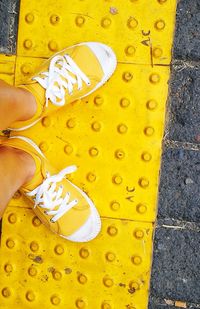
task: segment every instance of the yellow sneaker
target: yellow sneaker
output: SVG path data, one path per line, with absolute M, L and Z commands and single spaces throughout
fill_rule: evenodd
M 111 48 L 104 44 L 95 42 L 86 42 L 69 47 L 58 53 L 46 61 L 42 65 L 32 78 L 25 83 L 27 84 L 18 87 L 24 88 L 31 92 L 35 97 L 37 104 L 37 111 L 33 118 L 27 121 L 19 121 L 13 124 L 9 129 L 18 131 L 26 129 L 32 126 L 49 113 L 54 111 L 63 106 L 86 96 L 90 94 L 100 87 L 110 78 L 114 71 L 117 63 L 115 54 Z
M 84 192 L 65 177 L 68 174 L 70 174 L 76 170 L 76 166 L 70 166 L 58 173 L 49 163 L 37 145 L 29 138 L 21 136 L 16 137 L 12 137 L 2 142 L 3 145 L 23 150 L 31 155 L 35 161 L 36 167 L 36 171 L 33 179 L 21 187 L 20 191 L 31 201 L 34 210 L 36 214 L 40 219 L 50 230 L 71 241 L 78 242 L 87 242 L 95 238 L 101 230 L 101 222 L 100 217 L 93 203 L 86 193 Z

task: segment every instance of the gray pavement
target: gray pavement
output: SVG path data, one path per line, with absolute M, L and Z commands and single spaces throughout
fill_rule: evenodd
M 170 89 L 167 108 L 167 117 L 163 147 L 163 154 L 159 192 L 159 204 L 154 243 L 154 251 L 149 304 L 149 309 L 167 309 L 182 308 L 172 305 L 178 300 L 186 303 L 186 308 L 195 309 L 200 308 L 200 192 L 199 188 L 200 180 L 200 83 L 200 0 L 178 0 L 177 19 L 171 74 Z M 19 4 L 19 0 L 0 0 L 0 53 L 16 53 L 16 40 Z
M 168 100 L 167 118 L 163 146 L 163 153 L 159 194 L 159 200 L 158 217 L 154 242 L 154 251 L 150 294 L 149 309 L 165 309 L 182 308 L 175 306 L 175 301 L 181 301 L 186 304 L 184 308 L 196 309 L 200 307 L 200 187 L 200 180 L 200 0 L 178 0 L 177 17 L 173 56 L 171 71 L 170 92 Z
M 19 6 L 19 0 L 0 0 L 0 53 L 9 54 L 15 54 L 16 50 L 16 40 L 18 24 Z

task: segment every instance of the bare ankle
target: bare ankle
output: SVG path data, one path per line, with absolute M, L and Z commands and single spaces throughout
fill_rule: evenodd
M 21 185 L 29 181 L 33 178 L 36 168 L 35 162 L 32 156 L 26 152 L 22 150 L 10 147 L 4 146 L 6 147 L 1 147 L 1 154 L 4 153 L 5 161 L 6 162 L 7 160 L 7 163 L 12 162 L 13 169 L 15 170 L 18 175 L 19 181 Z
M 1 181 L 0 200 L 0 217 L 1 217 L 9 201 L 17 190 L 33 177 L 35 170 L 35 163 L 33 159 L 29 154 L 11 147 L 1 146 L 0 149 L 0 177 Z
M 16 104 L 19 112 L 18 119 L 16 120 L 20 121 L 24 121 L 30 119 L 35 115 L 37 108 L 37 104 L 35 98 L 31 92 L 23 88 L 19 88 L 21 87 L 17 88 L 18 94 L 17 99 L 15 102 L 15 106 Z
M 24 183 L 25 183 L 31 180 L 33 177 L 35 173 L 36 167 L 35 162 L 32 156 L 26 152 L 22 150 L 15 149 L 16 153 L 17 154 L 19 159 L 24 167 L 25 173 Z
M 3 130 L 7 128 L 15 122 L 18 121 L 24 121 L 30 119 L 35 115 L 37 108 L 37 104 L 34 96 L 33 96 L 31 92 L 30 92 L 24 88 L 22 88 L 11 86 L 5 82 L 1 80 L 0 81 L 0 130 Z

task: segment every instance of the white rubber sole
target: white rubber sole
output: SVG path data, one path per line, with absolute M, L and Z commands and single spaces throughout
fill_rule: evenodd
M 14 131 L 18 132 L 23 131 L 32 127 L 39 122 L 42 118 L 43 117 L 39 118 L 30 124 L 30 125 L 22 127 L 23 128 L 17 128 L 19 129 L 15 128 L 17 129 L 13 128 L 15 129 L 11 128 L 7 128 L 9 129 L 7 130 Z

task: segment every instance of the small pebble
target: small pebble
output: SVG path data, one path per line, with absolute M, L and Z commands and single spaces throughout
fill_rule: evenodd
M 185 184 L 188 185 L 189 184 L 193 184 L 195 182 L 190 178 L 186 178 L 185 180 Z
M 110 13 L 114 15 L 118 14 L 118 9 L 114 7 L 110 7 Z

